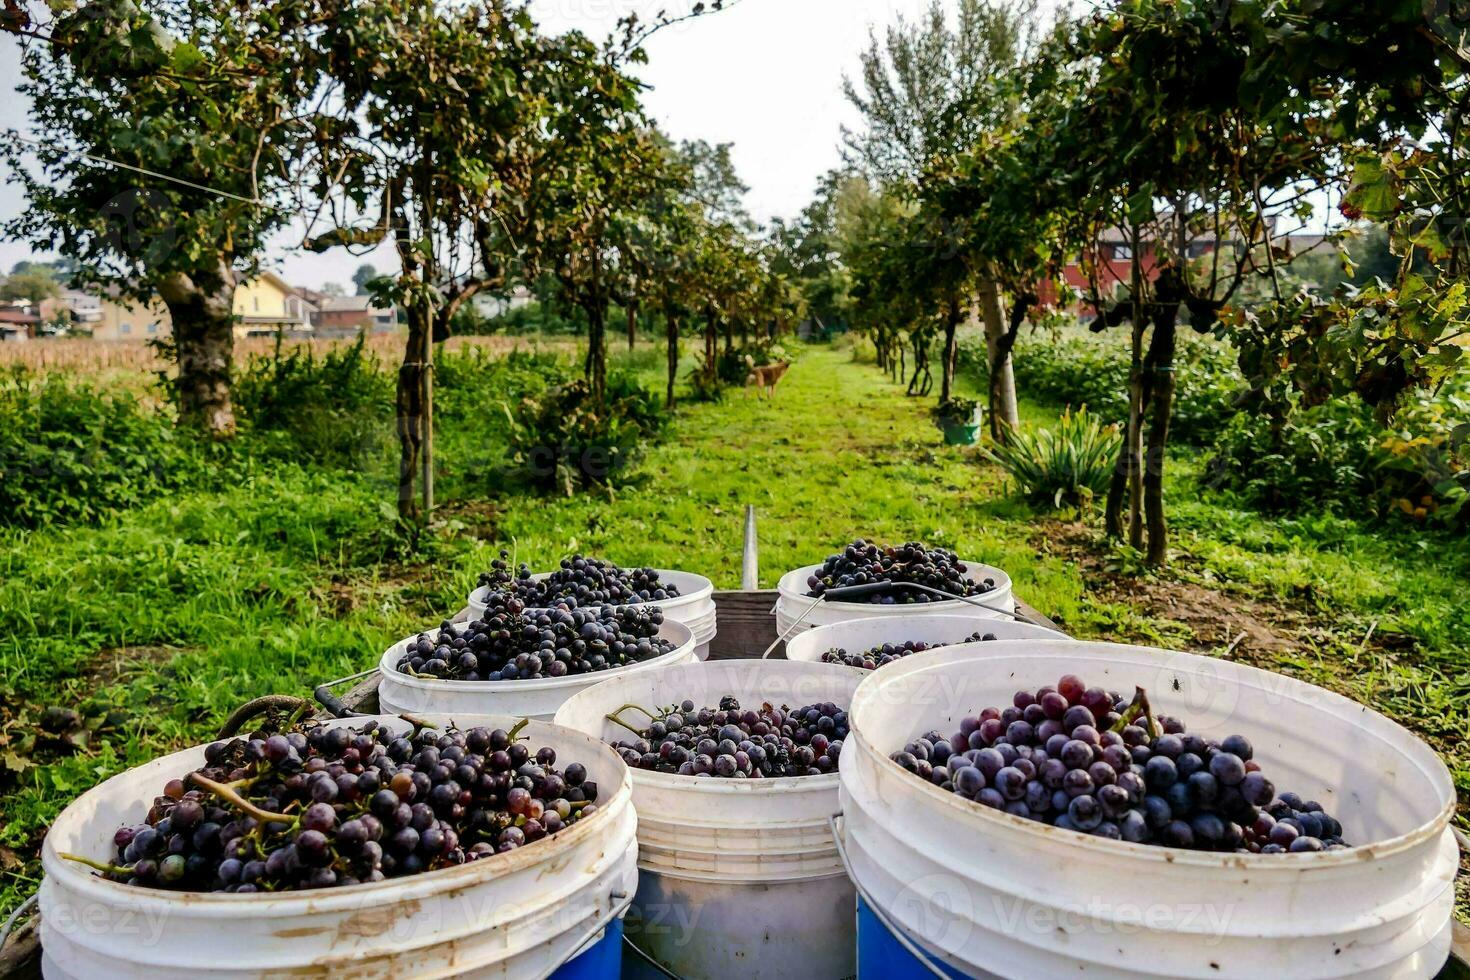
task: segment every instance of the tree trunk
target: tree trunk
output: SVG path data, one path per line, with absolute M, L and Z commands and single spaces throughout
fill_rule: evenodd
M 1117 459 L 1111 476 L 1106 500 L 1104 518 L 1105 533 L 1109 539 L 1121 539 L 1124 533 L 1123 520 L 1123 505 L 1128 485 L 1130 455 L 1129 451 L 1128 420 L 1123 421 L 1124 431 L 1124 439 L 1119 448 Z
M 962 314 L 957 294 L 951 294 L 946 314 L 945 329 L 945 339 L 942 369 L 940 403 L 948 402 L 951 398 L 957 357 L 957 328 Z
M 1167 559 L 1167 531 L 1162 490 L 1166 450 L 1175 383 L 1174 366 L 1178 305 L 1172 304 L 1160 308 L 1154 319 L 1154 334 L 1150 345 L 1149 368 L 1151 376 L 1149 388 L 1150 416 L 1146 463 L 1143 475 L 1143 499 L 1148 537 L 1147 562 L 1152 565 L 1162 565 Z
M 233 297 L 236 277 L 228 261 L 222 260 L 215 270 L 190 276 L 182 273 L 172 274 L 159 283 L 158 293 L 169 311 L 177 357 L 178 375 L 175 382 L 181 423 L 203 431 L 220 440 L 234 436 L 236 426 L 231 397 L 231 374 L 233 359 Z
M 588 338 L 589 344 L 584 373 L 591 386 L 591 391 L 594 401 L 601 403 L 604 397 L 606 380 L 606 318 L 607 310 L 604 303 L 593 300 L 584 306 L 589 321 Z
M 723 325 L 724 341 L 724 349 L 726 353 L 733 351 L 734 345 L 734 324 L 732 320 L 726 319 Z
M 705 370 L 714 376 L 716 372 L 718 324 L 717 316 L 712 309 L 707 314 L 704 336 Z
M 679 354 L 679 325 L 678 318 L 669 314 L 666 318 L 667 352 L 667 379 L 666 404 L 669 409 L 675 405 L 675 386 Z
M 627 303 L 626 310 L 626 321 L 627 345 L 630 352 L 635 349 L 638 314 L 638 304 L 636 300 L 630 298 Z
M 1027 293 L 1019 293 L 1013 299 L 1005 331 L 996 339 L 991 357 L 993 364 L 991 374 L 992 378 L 999 376 L 1008 380 L 1010 405 L 1013 414 L 1016 410 L 1016 394 L 1014 384 L 1012 353 L 1022 325 L 1029 310 L 1036 300 L 1034 295 Z M 1018 418 L 1009 423 L 1009 427 L 1012 431 L 1019 425 Z
M 1009 433 L 1019 428 L 1019 416 L 1013 370 L 1009 359 L 997 361 L 998 346 L 1005 331 L 1005 326 L 998 285 L 994 279 L 986 279 L 981 282 L 978 292 L 978 300 L 986 337 L 988 359 L 990 364 L 988 394 L 991 436 L 998 442 L 1008 441 Z
M 1131 231 L 1131 265 L 1130 290 L 1132 333 L 1130 376 L 1129 460 L 1129 545 L 1137 550 L 1143 548 L 1143 499 L 1142 478 L 1144 463 L 1144 438 L 1142 430 L 1145 407 L 1145 381 L 1142 360 L 1143 333 L 1147 326 L 1145 319 L 1144 284 L 1139 254 L 1139 235 L 1135 226 Z
M 1135 457 L 1134 422 L 1134 367 L 1140 364 L 1139 359 L 1143 334 L 1150 324 L 1145 316 L 1134 345 L 1134 363 L 1130 365 L 1129 396 L 1129 414 L 1122 422 L 1124 438 L 1110 482 L 1105 512 L 1105 532 L 1110 538 L 1121 539 L 1129 534 L 1132 525 L 1125 519 L 1125 507 L 1130 500 L 1130 490 L 1134 485 L 1132 463 Z M 1139 371 L 1141 375 L 1137 406 L 1139 422 L 1147 416 L 1151 400 L 1151 374 L 1149 367 L 1152 350 L 1152 342 L 1149 353 L 1142 356 Z M 1141 445 L 1144 437 L 1140 431 L 1137 442 Z
M 427 308 L 416 304 L 406 310 L 408 336 L 397 380 L 396 397 L 396 428 L 400 445 L 398 512 L 402 522 L 416 526 L 421 516 L 415 491 L 415 483 L 420 473 L 426 408 L 424 378 L 426 369 L 424 355 L 432 335 L 432 315 Z

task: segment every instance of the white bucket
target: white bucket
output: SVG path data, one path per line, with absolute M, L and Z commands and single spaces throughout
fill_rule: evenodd
M 629 914 L 627 936 L 671 972 L 687 980 L 730 976 L 733 970 L 753 980 L 799 975 L 826 980 L 854 975 L 854 889 L 842 869 L 828 821 L 837 809 L 837 774 L 752 780 L 701 778 L 632 769 L 634 802 L 639 812 L 639 890 Z M 861 677 L 854 671 L 833 665 L 766 661 L 723 661 L 679 666 L 610 680 L 569 699 L 557 714 L 557 723 L 610 740 L 632 735 L 603 716 L 629 702 L 653 709 L 690 699 L 700 706 L 715 706 L 722 695 L 735 695 L 744 707 L 766 701 L 793 706 L 830 701 L 846 707 Z
M 380 662 L 381 681 L 378 690 L 380 707 L 386 712 L 415 714 L 496 714 L 550 721 L 566 698 L 610 678 L 694 661 L 695 645 L 690 629 L 682 623 L 664 620 L 658 636 L 676 645 L 672 651 L 636 664 L 603 671 L 504 681 L 469 681 L 416 677 L 398 670 L 397 665 L 416 635 L 400 641 L 385 652 Z M 456 624 L 456 632 L 464 632 L 467 624 Z
M 818 627 L 797 634 L 786 642 L 786 658 L 793 661 L 820 662 L 824 653 L 836 647 L 855 654 L 888 643 L 897 645 L 909 641 L 949 645 L 956 644 L 975 633 L 995 635 L 994 641 L 1036 639 L 1067 640 L 1066 635 L 1048 628 L 1016 621 L 958 614 L 932 615 L 917 614 L 905 617 L 874 617 Z
M 837 602 L 824 600 L 812 605 L 816 597 L 808 595 L 810 576 L 820 569 L 821 565 L 810 565 L 790 571 L 779 579 L 776 612 L 778 636 L 800 621 L 797 631 L 856 619 L 901 617 L 919 614 L 960 614 L 983 617 L 988 609 L 995 611 L 995 618 L 1004 619 L 1014 617 L 1015 605 L 1011 580 L 1005 572 L 992 566 L 965 561 L 967 568 L 966 578 L 978 582 L 990 577 L 997 584 L 989 592 L 973 597 L 981 606 L 959 600 L 942 600 L 932 597 L 930 602 L 885 604 L 865 602 Z
M 534 746 L 552 746 L 562 762 L 581 761 L 599 787 L 598 812 L 535 844 L 452 868 L 375 883 L 330 889 L 270 894 L 182 893 L 118 884 L 59 856 L 64 850 L 102 861 L 113 858 L 112 835 L 120 825 L 141 823 L 164 783 L 204 764 L 203 746 L 172 754 L 118 775 L 82 795 L 57 818 L 43 842 L 40 902 L 44 976 L 48 978 L 258 978 L 283 976 L 542 978 L 595 937 L 636 889 L 636 819 L 626 765 L 608 747 L 582 733 L 532 721 L 523 732 Z M 512 727 L 515 718 L 456 717 L 461 726 Z M 405 730 L 402 719 L 379 717 L 375 720 Z M 356 726 L 369 718 L 348 718 L 331 724 Z
M 714 586 L 708 578 L 696 574 L 672 570 L 656 569 L 660 581 L 678 587 L 680 595 L 667 599 L 637 604 L 641 606 L 652 606 L 664 610 L 665 619 L 680 622 L 690 627 L 696 646 L 696 656 L 700 661 L 707 659 L 709 646 L 716 634 L 716 608 L 713 598 Z M 472 621 L 483 617 L 487 609 L 486 600 L 489 586 L 481 586 L 472 591 L 468 598 L 468 618 Z M 533 574 L 533 580 L 545 580 L 552 572 Z
M 843 841 L 855 880 L 869 902 L 932 957 L 963 975 L 1010 977 L 1431 977 L 1447 959 L 1457 854 L 1448 824 L 1455 806 L 1455 790 L 1444 764 L 1427 745 L 1376 712 L 1311 685 L 1250 667 L 1195 655 L 1098 642 L 1002 641 L 952 647 L 910 657 L 866 676 L 855 697 L 841 768 Z M 1156 711 L 1180 717 L 1190 731 L 1206 737 L 1243 733 L 1278 789 L 1320 801 L 1342 824 L 1352 850 L 1281 855 L 1210 853 L 1106 840 L 1022 819 L 955 796 L 898 768 L 887 756 L 924 730 L 953 731 L 964 716 L 1009 703 L 1013 692 L 1055 683 L 1065 673 L 1077 673 L 1087 683 L 1121 691 L 1144 686 Z

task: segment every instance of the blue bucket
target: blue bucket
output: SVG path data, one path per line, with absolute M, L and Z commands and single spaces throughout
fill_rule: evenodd
M 885 980 L 930 980 L 934 975 L 889 930 L 860 896 L 857 913 L 858 978 L 881 978 Z M 936 963 L 947 975 L 958 979 L 965 976 Z
M 551 974 L 551 980 L 612 980 L 620 976 L 621 970 L 623 936 L 624 932 L 622 918 L 617 918 L 605 927 L 602 937 L 578 955 Z

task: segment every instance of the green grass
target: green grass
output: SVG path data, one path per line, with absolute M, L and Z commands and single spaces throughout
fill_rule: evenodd
M 501 546 L 540 568 L 577 549 L 612 559 L 702 572 L 723 588 L 738 587 L 744 504 L 758 509 L 762 585 L 770 588 L 784 570 L 819 560 L 855 535 L 885 540 L 920 538 L 1009 569 L 1019 595 L 1081 637 L 1115 638 L 1216 650 L 1197 624 L 1139 598 L 1103 565 L 1130 560 L 1093 540 L 1066 546 L 1056 537 L 1077 515 L 1050 521 L 1013 496 L 975 449 L 944 447 L 921 402 L 846 351 L 816 347 L 794 365 L 772 402 L 732 392 L 720 403 L 681 406 L 664 438 L 617 489 L 570 499 L 537 497 L 466 474 L 464 459 L 487 465 L 497 445 L 472 413 L 441 434 L 440 485 L 451 494 L 437 531 L 412 547 L 391 529 L 391 458 L 361 474 L 276 465 L 222 493 L 194 493 L 126 512 L 107 526 L 0 533 L 0 811 L 0 909 L 9 908 L 37 885 L 36 846 L 47 824 L 74 795 L 111 774 L 168 750 L 208 739 L 230 709 L 262 692 L 308 693 L 312 684 L 372 666 L 389 643 L 454 611 Z M 1292 626 L 1291 652 L 1254 651 L 1251 659 L 1345 692 L 1405 722 L 1441 749 L 1469 799 L 1470 617 L 1461 592 L 1470 575 L 1470 546 L 1460 539 L 1376 530 L 1338 519 L 1270 520 L 1203 494 L 1196 486 L 1196 461 L 1174 459 L 1167 489 L 1179 558 L 1170 570 L 1140 579 L 1155 598 L 1186 587 L 1259 603 Z M 36 720 L 47 705 L 75 708 L 87 716 L 90 741 L 71 749 L 33 742 Z M 641 347 L 626 363 L 654 384 L 660 376 L 658 351 Z M 1026 402 L 1026 424 L 1049 424 L 1057 408 Z M 1408 641 L 1362 643 L 1370 628 Z

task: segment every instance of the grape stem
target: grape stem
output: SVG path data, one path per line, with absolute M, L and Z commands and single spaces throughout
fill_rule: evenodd
M 228 786 L 214 781 L 197 772 L 191 772 L 188 778 L 204 789 L 225 800 L 249 815 L 264 823 L 281 822 L 293 825 L 297 819 L 289 815 L 270 812 L 251 803 Z
M 286 731 L 294 731 L 308 713 L 312 706 L 309 702 L 303 702 L 289 718 L 284 729 Z
M 221 785 L 231 789 L 248 789 L 262 777 L 260 773 L 252 776 L 246 776 L 236 780 L 220 784 Z
M 434 727 L 426 721 L 414 715 L 407 713 L 399 713 L 398 717 L 414 726 L 414 734 L 417 735 L 421 730 Z
M 509 732 L 508 736 L 511 742 L 516 741 L 519 734 L 529 723 L 530 718 L 523 718 L 515 724 Z
M 618 713 L 610 713 L 604 716 L 608 720 L 628 730 L 642 739 L 643 734 L 639 729 L 635 728 L 624 721 L 619 717 Z M 629 706 L 624 706 L 624 709 L 619 709 L 619 711 L 624 710 Z
M 657 716 L 653 714 L 640 705 L 632 703 L 628 703 L 616 708 L 613 714 L 618 715 L 631 708 L 638 710 L 651 720 L 657 720 Z M 669 712 L 672 712 L 672 707 Z
M 1134 723 L 1141 715 L 1145 721 L 1146 729 L 1150 738 L 1158 737 L 1163 732 L 1154 718 L 1146 689 L 1140 686 L 1136 686 L 1133 700 L 1110 730 L 1120 734 L 1124 728 Z
M 77 854 L 66 852 L 60 852 L 59 856 L 66 860 L 81 864 L 103 873 L 122 875 L 130 875 L 134 872 L 132 866 L 119 866 L 93 860 Z

